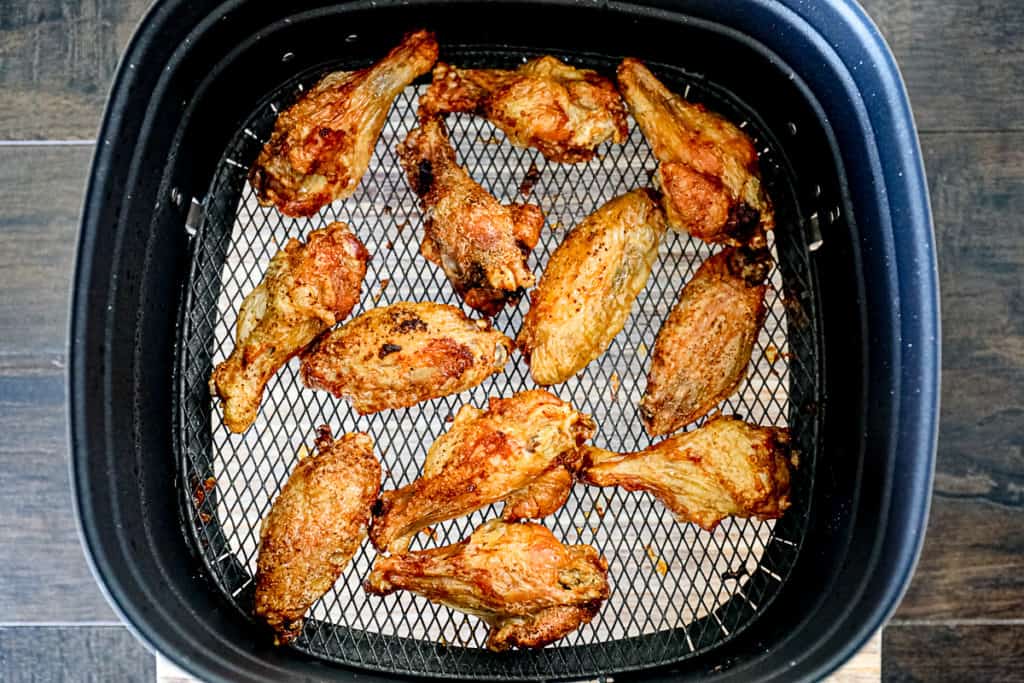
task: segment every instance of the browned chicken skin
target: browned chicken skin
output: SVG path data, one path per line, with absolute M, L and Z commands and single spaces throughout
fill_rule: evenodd
M 238 316 L 235 347 L 230 357 L 217 366 L 210 379 L 210 391 L 223 401 L 225 425 L 233 432 L 242 432 L 255 421 L 265 386 L 272 376 L 291 358 L 300 352 L 325 330 L 347 316 L 358 301 L 369 255 L 364 246 L 344 223 L 332 223 L 328 227 L 311 232 L 305 244 L 293 238 L 272 258 L 262 282 L 243 299 Z
M 649 491 L 671 510 L 680 522 L 693 522 L 708 530 L 713 529 L 726 516 L 779 518 L 789 506 L 790 476 L 788 466 L 788 431 L 784 429 L 756 427 L 733 417 L 717 416 L 698 429 L 666 439 L 640 452 L 619 454 L 592 447 L 585 448 L 584 464 L 578 475 L 582 482 L 597 486 L 619 486 L 631 491 Z
M 287 643 L 300 633 L 304 614 L 337 580 L 366 536 L 371 508 L 379 493 L 382 468 L 373 453 L 373 440 L 364 433 L 349 433 L 334 441 L 327 426 L 319 429 L 316 455 L 306 457 L 297 464 L 262 524 L 256 577 L 255 612 L 275 630 L 278 643 Z
M 511 353 L 512 340 L 495 330 L 487 320 L 472 320 L 456 307 L 431 302 L 417 303 L 402 302 L 368 311 L 324 336 L 302 356 L 301 375 L 305 384 L 311 388 L 327 390 L 336 396 L 348 398 L 361 415 L 393 408 L 407 407 L 423 401 L 460 392 L 477 385 L 487 377 L 502 370 Z
M 392 552 L 405 552 L 414 534 L 431 525 L 468 514 L 487 505 L 512 498 L 515 510 L 506 505 L 505 518 L 515 517 L 512 512 L 550 514 L 564 501 L 572 480 L 554 471 L 577 466 L 580 446 L 594 434 L 595 426 L 591 418 L 546 391 L 532 390 L 519 393 L 510 398 L 490 398 L 487 412 L 465 404 L 457 414 L 448 432 L 436 440 L 428 452 L 422 476 L 407 486 L 383 493 L 372 523 L 370 537 L 375 547 Z
M 610 593 L 607 577 L 607 561 L 590 545 L 562 545 L 545 526 L 532 523 L 515 523 L 493 520 L 482 525 L 466 540 L 450 546 L 378 558 L 365 584 L 366 591 L 383 596 L 399 590 L 409 590 L 430 600 L 479 617 L 491 626 L 486 646 L 493 651 L 504 651 L 512 647 L 539 648 L 564 636 L 592 619 Z
M 430 70 L 437 58 L 438 47 L 432 32 L 418 31 L 409 34 L 382 60 L 371 67 L 353 72 L 337 72 L 326 75 L 291 107 L 279 115 L 273 133 L 261 152 L 250 174 L 250 180 L 262 205 L 274 204 L 281 212 L 290 216 L 310 216 L 330 202 L 350 196 L 356 189 L 369 164 L 376 143 L 394 98 L 417 77 Z
M 659 331 L 653 350 L 647 387 L 640 405 L 640 414 L 648 434 L 656 436 L 675 431 L 705 415 L 734 391 L 745 376 L 754 345 L 766 314 L 764 299 L 767 287 L 763 283 L 770 267 L 770 256 L 767 250 L 751 250 L 744 248 L 728 248 L 706 260 L 682 290 L 679 300 Z
M 664 215 L 652 193 L 646 190 L 635 190 L 609 201 L 573 229 L 550 258 L 538 287 L 531 293 L 531 306 L 516 342 L 528 361 L 533 380 L 542 385 L 551 385 L 567 380 L 604 352 L 615 336 L 622 330 L 637 296 L 645 285 L 657 256 L 658 246 L 665 229 Z
M 751 140 L 737 127 L 722 117 L 669 91 L 639 60 L 626 58 L 618 68 L 618 83 L 623 96 L 660 164 L 656 175 L 663 194 L 669 226 L 708 242 L 735 245 L 764 246 L 764 232 L 775 227 L 772 206 L 761 186 L 757 154 Z
M 517 301 L 526 289 L 535 283 L 534 275 L 527 266 L 527 257 L 538 241 L 543 222 L 543 215 L 537 206 L 529 204 L 503 205 L 470 177 L 466 170 L 458 164 L 443 122 L 439 119 L 428 119 L 411 132 L 397 152 L 412 189 L 420 196 L 426 215 L 421 252 L 424 257 L 442 268 L 457 292 L 469 306 L 488 315 L 494 315 L 508 303 Z
M 530 61 L 513 70 L 489 69 L 461 69 L 439 62 L 434 70 L 432 84 L 420 100 L 419 114 L 423 118 L 454 112 L 472 112 L 485 117 L 502 130 L 515 146 L 536 148 L 550 161 L 572 163 L 593 159 L 596 147 L 609 139 L 620 144 L 627 138 L 628 130 L 625 108 L 613 82 L 593 71 L 575 68 L 551 56 L 545 56 Z

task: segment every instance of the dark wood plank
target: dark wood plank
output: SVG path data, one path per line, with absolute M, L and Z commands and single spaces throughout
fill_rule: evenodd
M 989 683 L 1020 681 L 1024 672 L 1024 624 L 961 624 L 889 626 L 883 631 L 882 658 L 882 680 L 888 682 L 920 681 L 937 682 L 945 681 L 956 682 L 982 681 Z
M 29 354 L 50 359 L 62 358 L 65 350 L 69 286 L 76 240 L 78 219 L 92 151 L 89 146 L 23 147 L 0 146 L 0 187 L 4 187 L 4 200 L 0 204 L 0 270 L 4 275 L 4 294 L 0 299 L 0 355 Z
M 1024 133 L 992 134 L 926 134 L 922 136 L 936 222 L 943 305 L 943 396 L 933 512 L 921 564 L 896 618 L 1019 618 L 1024 608 L 1024 292 L 1024 241 L 1021 237 L 1019 216 L 1024 215 Z
M 0 139 L 66 139 L 94 137 L 119 54 L 148 3 L 144 0 L 42 0 L 30 2 L 18 1 L 0 3 L 0 85 L 4 90 L 4 106 L 0 108 Z
M 952 499 L 938 490 L 935 495 L 923 552 L 910 587 L 893 620 L 896 624 L 918 619 L 1019 619 L 1024 610 L 1024 511 L 1018 507 L 1000 505 L 976 499 Z
M 975 497 L 1018 508 L 1024 504 L 1024 254 L 1020 217 L 1024 212 L 1024 133 L 922 136 L 935 214 L 943 304 L 944 384 L 937 493 L 952 497 Z
M 862 4 L 875 19 L 893 48 L 907 83 L 919 128 L 931 131 L 1024 129 L 1024 40 L 1024 4 L 1013 0 L 862 0 Z
M 876 20 L 893 49 L 906 81 L 920 130 L 931 131 L 974 130 L 1019 130 L 1024 128 L 1024 90 L 1019 86 L 1024 80 L 1024 47 L 1020 38 L 1024 28 L 1024 4 L 1005 0 L 963 0 L 919 2 L 915 0 L 864 0 L 862 4 Z
M 0 661 L 3 667 L 2 679 L 10 681 L 69 682 L 93 681 L 97 682 L 116 681 L 150 683 L 156 679 L 155 657 L 122 626 L 83 626 L 67 627 L 45 626 L 18 626 L 13 627 L 0 627 Z
M 62 368 L 23 360 L 0 357 L 0 431 L 4 436 L 0 443 L 0 554 L 0 620 L 8 622 L 40 621 L 59 622 L 84 621 L 116 621 L 115 616 L 97 587 L 87 565 L 79 539 L 71 499 L 66 438 L 64 376 Z
M 0 408 L 0 428 L 5 437 L 0 444 L 0 542 L 0 612 L 7 621 L 40 621 L 109 620 L 116 619 L 93 581 L 80 546 L 71 503 L 65 418 L 64 367 L 69 286 L 81 198 L 91 154 L 90 147 L 0 147 L 0 183 L 5 189 L 5 200 L 0 206 L 0 229 L 3 239 L 0 249 L 0 272 L 4 272 L 4 294 L 0 299 Z

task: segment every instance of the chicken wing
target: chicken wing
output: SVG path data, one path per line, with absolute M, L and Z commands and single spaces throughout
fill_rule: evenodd
M 274 204 L 283 213 L 290 216 L 310 216 L 332 201 L 350 196 L 356 189 L 369 164 L 376 143 L 394 98 L 417 77 L 430 70 L 437 58 L 438 47 L 432 32 L 418 31 L 408 34 L 383 60 L 368 68 L 352 72 L 333 72 L 324 77 L 292 106 L 279 115 L 272 135 L 263 148 L 250 173 L 250 181 L 262 205 Z
M 529 363 L 532 377 L 539 385 L 550 385 L 565 381 L 605 351 L 612 340 L 623 328 L 635 299 L 645 285 L 657 256 L 658 246 L 665 229 L 665 216 L 648 190 L 635 190 L 607 202 L 577 226 L 566 238 L 550 258 L 539 285 L 531 294 L 531 306 L 516 342 Z
M 728 248 L 706 260 L 682 290 L 679 300 L 659 331 L 653 350 L 648 383 L 640 405 L 640 414 L 648 433 L 653 436 L 670 433 L 700 418 L 733 393 L 744 377 L 757 336 L 766 315 L 764 281 L 771 264 L 768 250 L 751 250 L 744 248 Z
M 217 366 L 210 379 L 211 393 L 223 400 L 224 422 L 232 432 L 242 432 L 254 423 L 266 383 L 288 360 L 301 351 L 325 330 L 347 316 L 358 301 L 369 255 L 364 246 L 344 223 L 334 223 L 310 234 L 305 245 L 293 238 L 272 258 L 261 283 L 243 299 L 239 312 L 236 333 L 236 345 L 230 357 Z
M 571 478 L 552 474 L 555 470 L 577 466 L 579 448 L 596 431 L 592 419 L 546 391 L 532 390 L 519 393 L 510 398 L 490 398 L 487 412 L 465 404 L 459 411 L 449 431 L 436 440 L 428 452 L 422 476 L 407 486 L 383 493 L 372 522 L 370 537 L 376 548 L 393 552 L 404 552 L 417 532 L 434 524 L 464 515 L 483 507 L 512 497 L 518 512 L 550 513 L 555 503 L 564 500 L 571 485 Z M 515 517 L 507 504 L 506 518 Z
M 287 643 L 300 633 L 303 615 L 337 580 L 366 536 L 371 508 L 379 493 L 382 468 L 373 453 L 373 440 L 364 433 L 349 433 L 334 441 L 329 427 L 323 426 L 318 430 L 317 455 L 306 457 L 298 463 L 262 524 L 256 574 L 255 613 L 275 630 L 278 643 Z
M 623 97 L 660 163 L 656 176 L 664 195 L 664 203 L 669 225 L 675 229 L 711 243 L 737 245 L 764 246 L 764 232 L 775 227 L 772 206 L 761 185 L 757 154 L 751 140 L 737 127 L 722 117 L 673 94 L 637 59 L 625 59 L 618 69 L 618 81 Z
M 432 84 L 420 99 L 419 115 L 423 118 L 454 112 L 471 112 L 484 116 L 502 131 L 515 146 L 536 148 L 550 161 L 571 163 L 589 160 L 594 157 L 596 147 L 610 139 L 621 145 L 628 135 L 626 110 L 614 85 L 610 80 L 590 70 L 575 68 L 551 56 L 544 56 L 527 62 L 514 70 L 486 69 L 461 69 L 439 62 L 434 70 Z
M 788 430 L 753 426 L 733 417 L 716 416 L 696 430 L 666 439 L 640 452 L 619 454 L 593 447 L 585 448 L 584 463 L 578 475 L 584 483 L 602 487 L 619 486 L 631 491 L 648 491 L 672 511 L 680 522 L 693 522 L 708 530 L 713 529 L 726 516 L 779 518 L 789 506 L 790 475 L 788 467 Z
M 409 590 L 430 600 L 479 617 L 490 626 L 487 647 L 496 652 L 514 647 L 539 648 L 564 636 L 592 619 L 610 594 L 606 560 L 590 545 L 562 545 L 545 526 L 533 523 L 515 523 L 493 520 L 482 525 L 466 540 L 450 546 L 378 558 L 364 586 L 372 594 L 385 595 L 401 590 Z
M 527 257 L 538 241 L 544 218 L 539 207 L 531 204 L 502 205 L 482 187 L 458 164 L 443 122 L 437 118 L 427 120 L 411 132 L 397 152 L 412 188 L 420 197 L 426 213 L 424 237 L 421 246 L 421 255 L 442 268 L 455 289 L 469 306 L 488 315 L 494 315 L 508 303 L 516 301 L 536 281 L 526 262 Z
M 460 309 L 432 302 L 416 303 L 402 302 L 365 312 L 348 323 L 324 336 L 302 356 L 301 377 L 309 388 L 328 390 L 337 397 L 348 398 L 361 415 L 393 408 L 407 407 L 423 401 L 460 392 L 477 385 L 490 375 L 501 371 L 509 357 L 513 341 L 493 328 L 487 320 L 471 320 Z

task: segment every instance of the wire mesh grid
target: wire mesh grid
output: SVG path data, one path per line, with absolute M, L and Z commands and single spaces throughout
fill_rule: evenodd
M 817 351 L 807 254 L 792 185 L 774 146 L 751 114 L 710 86 L 674 71 L 667 82 L 744 125 L 760 147 L 763 174 L 778 211 L 766 323 L 760 334 L 746 380 L 720 408 L 760 425 L 789 426 L 802 463 L 793 476 L 792 509 L 779 521 L 726 519 L 712 533 L 677 521 L 649 495 L 577 485 L 565 507 L 543 521 L 565 543 L 592 543 L 608 560 L 611 596 L 593 621 L 543 650 L 497 654 L 482 649 L 488 628 L 479 620 L 406 593 L 379 598 L 361 589 L 375 555 L 365 542 L 335 586 L 314 605 L 294 647 L 319 657 L 379 671 L 449 677 L 528 678 L 595 676 L 679 661 L 726 641 L 763 610 L 782 584 L 799 550 L 808 511 L 816 439 Z M 371 434 L 384 467 L 384 489 L 402 486 L 417 477 L 426 452 L 462 403 L 484 406 L 489 396 L 505 396 L 534 386 L 523 358 L 515 354 L 504 371 L 471 390 L 401 410 L 361 417 L 344 402 L 302 386 L 294 359 L 267 386 L 257 422 L 241 436 L 228 433 L 206 387 L 211 368 L 231 353 L 237 311 L 243 297 L 258 284 L 271 256 L 287 242 L 337 219 L 349 223 L 373 255 L 354 316 L 373 307 L 408 300 L 462 304 L 441 271 L 418 254 L 423 216 L 394 156 L 396 145 L 414 125 L 415 101 L 423 86 L 406 88 L 395 103 L 357 194 L 309 219 L 291 219 L 258 204 L 245 176 L 278 112 L 311 81 L 307 77 L 284 86 L 259 108 L 229 147 L 204 203 L 205 217 L 196 237 L 179 346 L 181 473 L 189 500 L 187 525 L 216 584 L 239 610 L 250 613 L 260 523 L 298 458 L 311 448 L 316 425 L 329 424 L 336 434 L 358 430 Z M 604 202 L 633 188 L 649 185 L 656 162 L 634 123 L 625 145 L 605 145 L 593 162 L 571 165 L 548 163 L 535 151 L 515 148 L 490 124 L 472 116 L 451 116 L 447 122 L 459 159 L 473 177 L 503 202 L 530 201 L 542 207 L 547 222 L 530 264 L 538 274 L 567 231 Z M 596 418 L 595 445 L 622 452 L 649 446 L 637 412 L 655 336 L 683 286 L 713 250 L 697 240 L 669 231 L 663 240 L 656 265 L 625 326 L 605 354 L 552 392 Z M 413 549 L 457 542 L 501 509 L 495 506 L 441 525 L 414 540 Z M 525 300 L 495 316 L 495 327 L 514 338 L 528 305 Z M 537 179 L 527 197 L 523 180 Z

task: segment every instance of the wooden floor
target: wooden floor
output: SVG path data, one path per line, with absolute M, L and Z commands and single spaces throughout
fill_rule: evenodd
M 943 398 L 935 495 L 923 557 L 902 606 L 882 634 L 881 673 L 884 680 L 1022 680 L 1024 676 L 1024 209 L 1024 4 L 1018 0 L 870 0 L 866 6 L 892 45 L 906 78 L 921 136 L 935 214 L 943 304 Z M 146 5 L 139 0 L 11 0 L 0 4 L 0 235 L 0 331 L 0 654 L 1 680 L 155 680 L 157 663 L 118 623 L 93 581 L 79 547 L 69 496 L 64 387 L 66 309 L 79 207 L 102 105 L 117 57 Z

